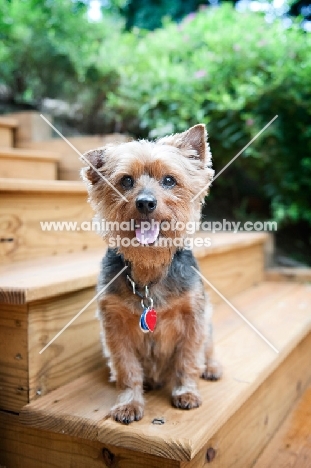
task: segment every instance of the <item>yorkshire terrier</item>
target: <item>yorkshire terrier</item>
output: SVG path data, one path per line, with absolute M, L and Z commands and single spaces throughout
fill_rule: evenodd
M 111 381 L 115 381 L 121 391 L 115 405 L 111 410 L 111 418 L 124 424 L 140 420 L 144 412 L 144 389 L 159 388 L 166 384 L 170 386 L 173 406 L 183 409 L 191 409 L 201 406 L 201 399 L 197 387 L 197 377 L 216 381 L 221 375 L 221 368 L 213 355 L 211 316 L 211 307 L 207 300 L 201 279 L 192 267 L 199 269 L 191 250 L 181 247 L 186 234 L 185 229 L 174 230 L 173 223 L 199 222 L 201 205 L 212 180 L 211 157 L 204 124 L 198 124 L 185 132 L 165 137 L 153 142 L 144 140 L 123 143 L 89 151 L 82 158 L 90 164 L 82 170 L 82 175 L 87 184 L 90 201 L 98 216 L 111 226 L 106 234 L 110 246 L 102 261 L 98 287 L 98 292 L 107 286 L 98 301 L 99 315 L 101 322 L 104 354 L 108 359 L 111 372 Z M 192 200 L 203 188 L 207 189 L 193 201 Z

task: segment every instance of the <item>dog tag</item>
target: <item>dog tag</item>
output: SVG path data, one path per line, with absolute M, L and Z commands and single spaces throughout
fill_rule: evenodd
M 157 319 L 157 315 L 156 311 L 152 308 L 153 309 L 147 308 L 145 308 L 142 313 L 140 318 L 140 322 L 139 322 L 141 330 L 145 333 L 149 332 L 149 331 L 153 332 L 155 328 Z

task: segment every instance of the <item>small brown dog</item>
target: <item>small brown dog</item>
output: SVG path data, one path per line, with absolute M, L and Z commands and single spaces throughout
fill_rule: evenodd
M 144 407 L 143 388 L 158 388 L 169 383 L 172 393 L 172 405 L 184 409 L 196 408 L 202 404 L 197 388 L 197 379 L 200 374 L 204 379 L 217 380 L 221 374 L 221 368 L 213 356 L 211 329 L 211 308 L 207 303 L 202 281 L 192 267 L 199 268 L 190 250 L 181 247 L 186 231 L 181 227 L 191 221 L 198 221 L 200 217 L 200 206 L 205 194 L 191 202 L 192 198 L 212 181 L 211 156 L 206 139 L 205 125 L 199 124 L 182 133 L 166 137 L 154 142 L 144 141 L 133 141 L 90 151 L 83 156 L 91 165 L 82 170 L 83 179 L 87 182 L 90 200 L 97 214 L 111 226 L 106 235 L 110 246 L 102 262 L 98 291 L 108 285 L 99 299 L 99 313 L 102 325 L 102 338 L 105 356 L 109 359 L 111 378 L 121 390 L 117 403 L 111 410 L 111 416 L 117 421 L 128 424 L 143 417 Z M 180 227 L 178 231 L 171 226 L 178 222 Z

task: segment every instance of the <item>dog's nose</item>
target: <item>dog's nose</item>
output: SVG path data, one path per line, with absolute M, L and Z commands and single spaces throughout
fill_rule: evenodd
M 137 195 L 139 196 L 136 199 L 136 207 L 139 212 L 145 214 L 152 213 L 150 212 L 154 211 L 157 205 L 157 201 L 155 197 L 153 195 L 144 193 L 146 194 Z

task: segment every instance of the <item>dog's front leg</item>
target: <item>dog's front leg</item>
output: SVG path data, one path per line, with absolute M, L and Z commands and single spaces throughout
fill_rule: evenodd
M 200 331 L 194 324 L 188 331 L 181 343 L 176 351 L 174 375 L 173 379 L 172 402 L 173 406 L 183 409 L 190 409 L 198 407 L 202 404 L 202 401 L 197 388 L 198 368 L 198 357 L 201 349 L 203 338 L 201 335 Z
M 110 414 L 113 419 L 124 424 L 129 424 L 134 421 L 142 419 L 144 411 L 144 403 L 141 385 L 133 385 L 133 387 L 128 387 L 121 392 L 118 397 L 117 403 L 111 409 Z
M 132 349 L 128 346 L 128 342 L 123 342 L 120 340 L 117 346 L 118 349 L 114 350 L 110 347 L 112 363 L 116 373 L 117 386 L 121 391 L 118 397 L 117 403 L 111 408 L 111 417 L 115 420 L 124 424 L 128 424 L 134 421 L 140 420 L 143 416 L 144 410 L 143 387 L 143 372 L 141 366 Z
M 111 409 L 110 415 L 115 420 L 124 424 L 128 424 L 134 421 L 140 420 L 143 416 L 144 410 L 143 387 L 143 370 L 136 353 L 136 345 L 139 340 L 139 335 L 134 331 L 138 329 L 137 318 L 126 310 L 118 303 L 118 307 L 111 301 L 109 305 L 106 302 L 103 312 L 103 322 L 105 334 L 105 345 L 109 351 L 111 366 L 113 369 L 117 387 L 120 391 L 117 402 Z
M 143 416 L 144 410 L 143 387 L 143 370 L 135 354 L 128 337 L 125 337 L 124 340 L 120 339 L 117 344 L 108 343 L 110 350 L 112 363 L 116 373 L 116 380 L 117 386 L 121 391 L 118 397 L 117 403 L 111 409 L 111 417 L 115 420 L 124 424 L 128 424 L 134 421 L 140 420 Z

